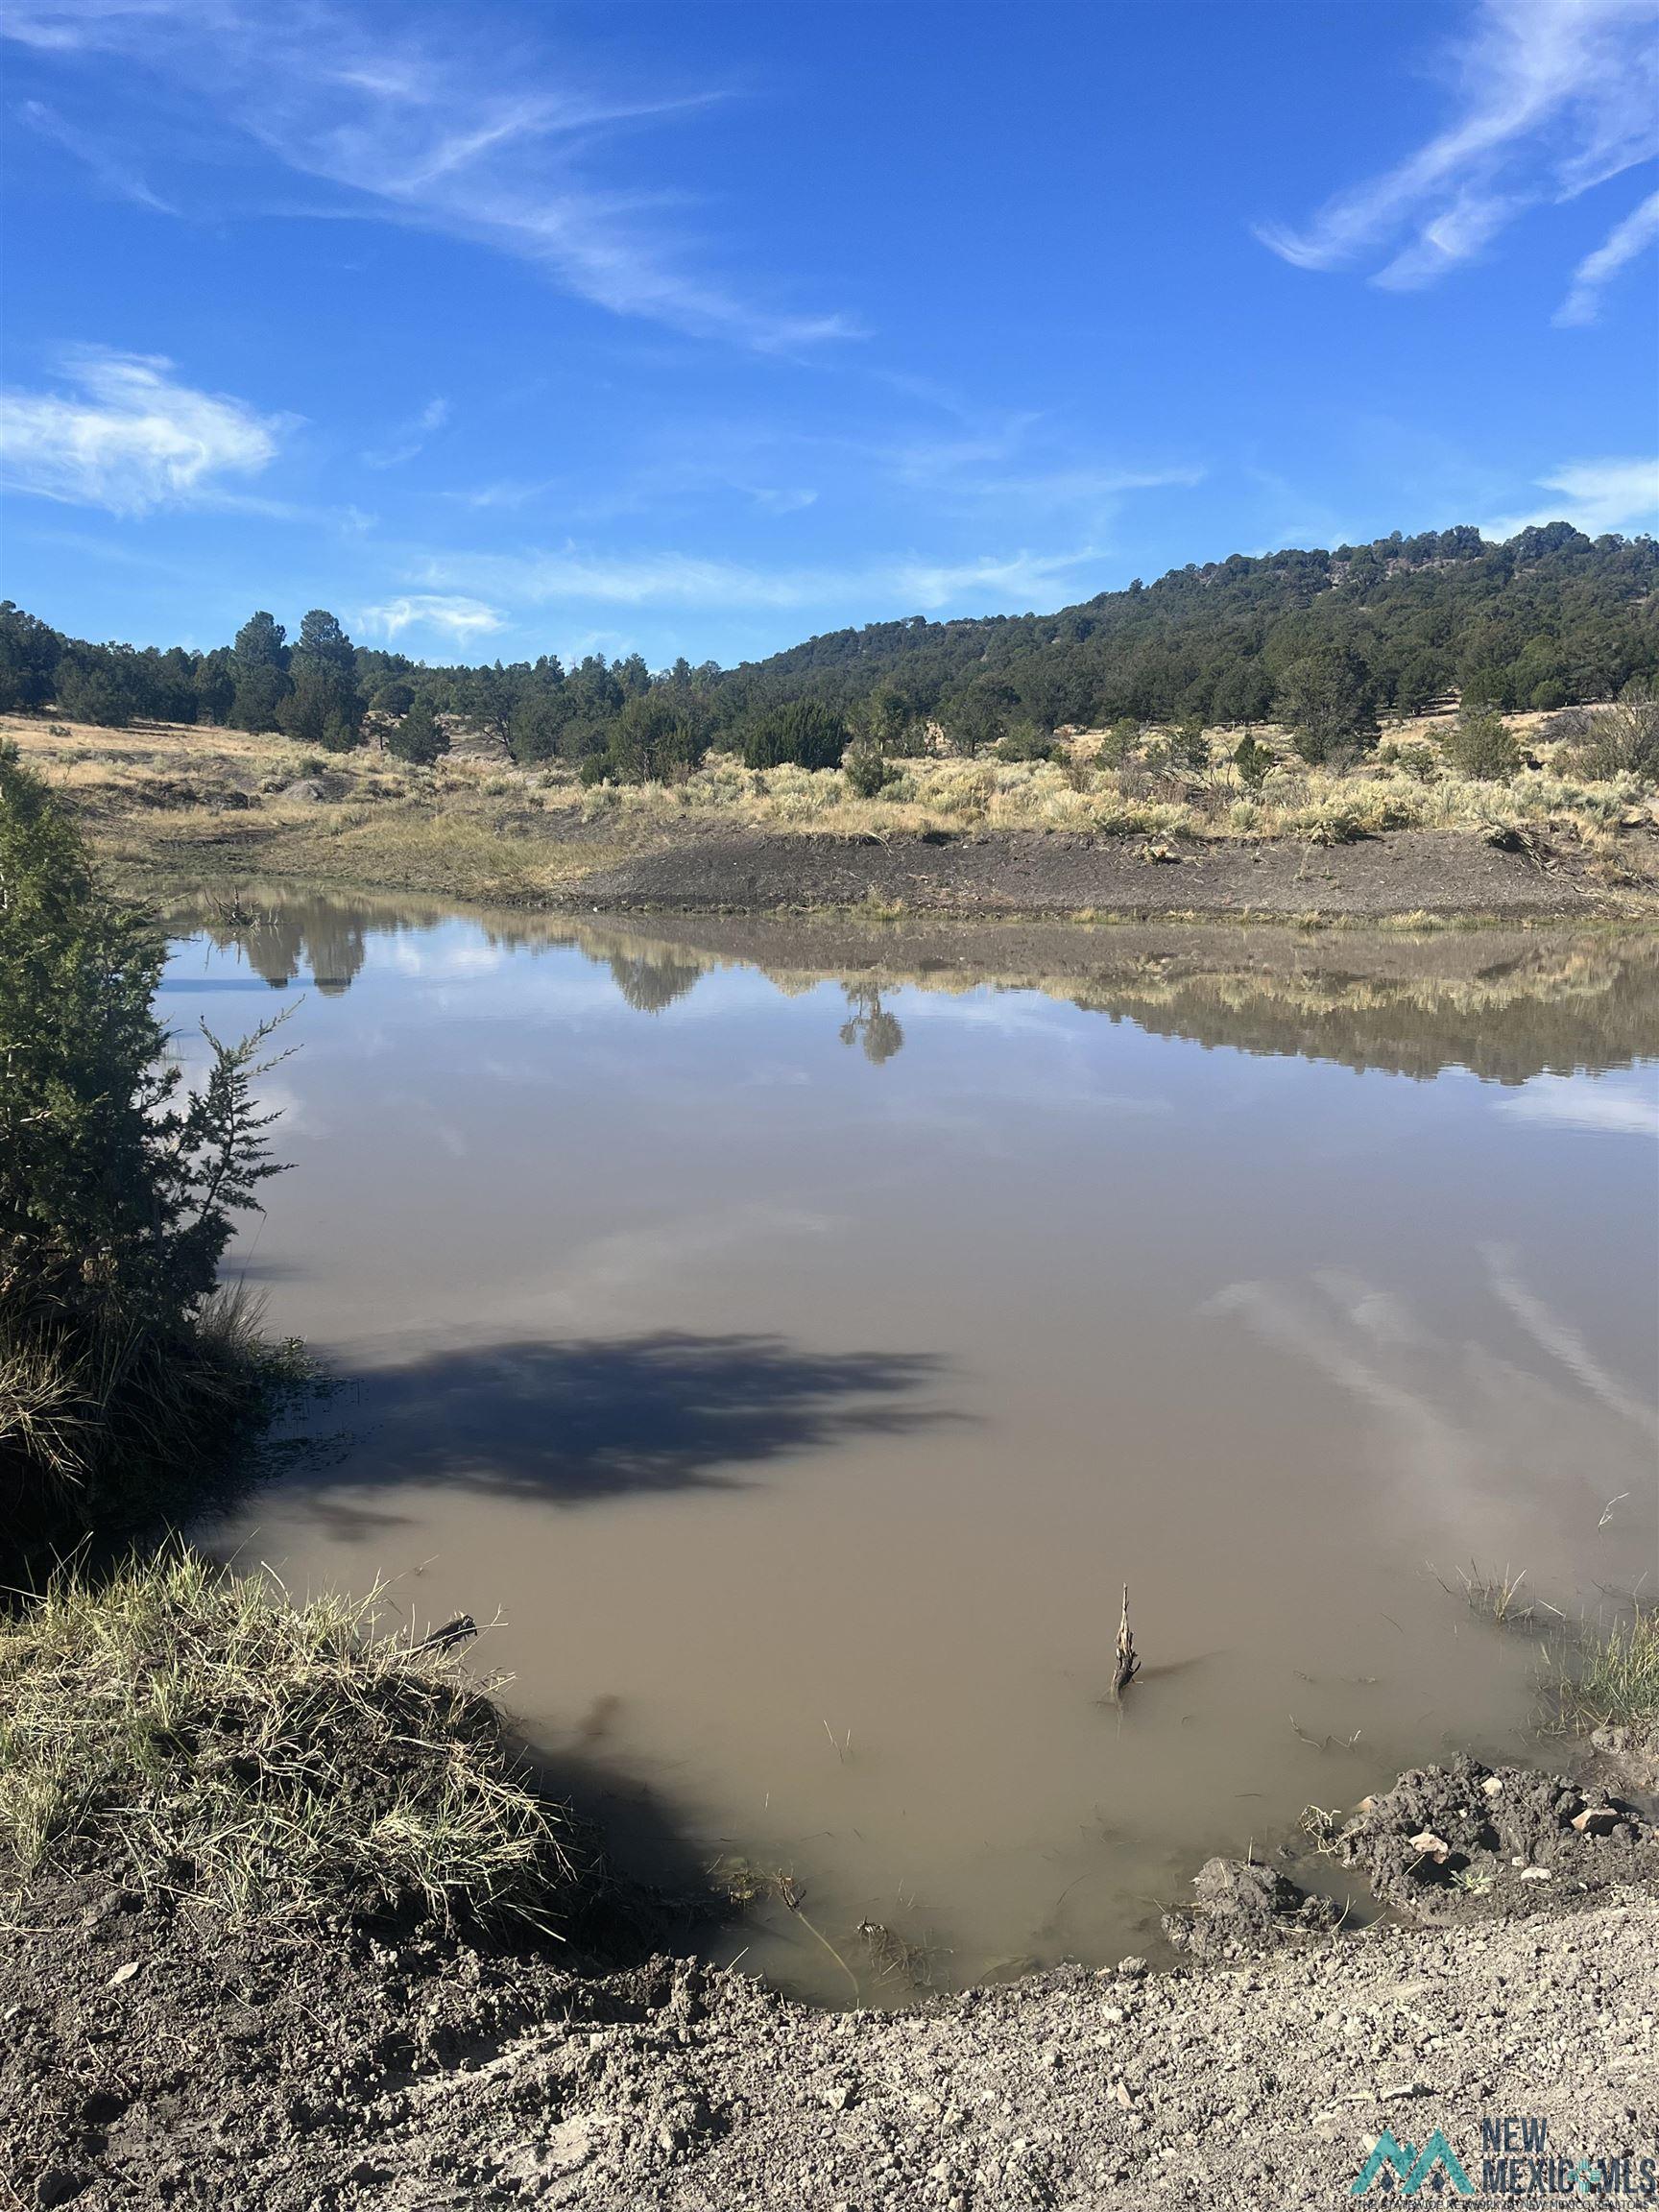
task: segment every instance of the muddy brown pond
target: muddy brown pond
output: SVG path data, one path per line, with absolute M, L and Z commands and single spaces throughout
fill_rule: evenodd
M 237 1034 L 286 996 L 291 1056 L 266 1083 L 289 1162 L 230 1262 L 341 1381 L 306 1418 L 320 1441 L 206 1533 L 222 1551 L 272 1564 L 291 1590 L 384 1582 L 388 1621 L 498 1620 L 477 1648 L 553 1769 L 647 1873 L 723 1863 L 792 1881 L 803 1911 L 766 1895 L 711 1947 L 797 1991 L 880 2001 L 1039 1961 L 1144 1952 L 1203 1857 L 1276 1845 L 1310 1802 L 1333 1808 L 1448 1747 L 1512 1753 L 1529 1741 L 1546 1609 L 1518 1636 L 1472 1614 L 1458 1574 L 1526 1575 L 1522 1594 L 1573 1619 L 1616 1605 L 1654 1565 L 1659 950 L 1653 939 L 1535 931 L 1377 936 L 1232 930 L 650 924 L 482 915 L 245 886 L 179 901 L 163 1003 L 186 1057 L 198 1018 Z M 1107 1695 L 1123 1583 L 1145 1668 L 1119 1711 Z

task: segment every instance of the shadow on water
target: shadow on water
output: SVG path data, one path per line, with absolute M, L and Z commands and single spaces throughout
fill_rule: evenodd
M 742 1487 L 741 1470 L 860 1435 L 890 1435 L 964 1418 L 953 1411 L 905 1402 L 945 1371 L 935 1355 L 873 1352 L 823 1354 L 798 1350 L 778 1337 L 739 1334 L 706 1335 L 667 1332 L 636 1337 L 551 1343 L 534 1340 L 440 1349 L 411 1362 L 342 1378 L 338 1397 L 348 1436 L 330 1465 L 308 1464 L 292 1485 L 317 1515 L 349 1535 L 395 1522 L 398 1515 L 327 1495 L 336 1488 L 436 1483 L 483 1495 L 573 1504 L 637 1493 Z

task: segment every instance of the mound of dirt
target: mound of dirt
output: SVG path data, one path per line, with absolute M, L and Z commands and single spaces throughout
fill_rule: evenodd
M 1194 1904 L 1165 1915 L 1162 1926 L 1169 1942 L 1195 1961 L 1207 1963 L 1257 1956 L 1294 1941 L 1330 1933 L 1338 1924 L 1338 1912 L 1329 1899 L 1305 1892 L 1281 1872 L 1260 1863 L 1215 1857 L 1209 1861 L 1193 1879 Z
M 1334 1839 L 1342 1863 L 1360 1868 L 1376 1898 L 1416 1920 L 1442 1922 L 1578 1909 L 1623 1886 L 1659 1887 L 1659 1829 L 1633 1804 L 1595 1785 L 1513 1767 L 1492 1768 L 1462 1755 L 1447 1765 L 1407 1771 L 1389 1791 L 1366 1800 Z

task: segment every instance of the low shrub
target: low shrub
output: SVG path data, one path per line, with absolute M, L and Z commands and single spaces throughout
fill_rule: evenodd
M 1605 781 L 1623 774 L 1635 777 L 1645 784 L 1659 781 L 1659 696 L 1647 685 L 1632 685 L 1617 704 L 1598 709 L 1590 716 L 1587 734 L 1569 750 L 1567 764 L 1573 772 L 1593 781 Z
M 1496 710 L 1486 706 L 1464 709 L 1441 742 L 1447 761 L 1460 776 L 1477 781 L 1509 781 L 1521 766 L 1521 752 L 1512 733 Z
M 1062 750 L 1032 723 L 1022 723 L 999 739 L 993 749 L 997 760 L 1010 764 L 1057 760 L 1062 757 Z
M 1424 741 L 1387 739 L 1379 746 L 1376 757 L 1380 766 L 1391 767 L 1424 784 L 1432 783 L 1440 772 L 1440 762 L 1433 746 Z
M 878 747 L 870 743 L 858 742 L 847 752 L 845 771 L 849 786 L 859 798 L 872 799 L 899 781 L 900 773 L 885 757 Z

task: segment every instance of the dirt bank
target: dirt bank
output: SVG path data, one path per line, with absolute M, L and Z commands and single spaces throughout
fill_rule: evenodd
M 1621 889 L 1593 875 L 1570 850 L 1503 849 L 1474 835 L 1408 830 L 1337 846 L 1286 843 L 1247 845 L 1171 838 L 1153 847 L 1130 840 L 1020 831 L 986 831 L 952 837 L 840 838 L 700 830 L 592 872 L 567 886 L 563 900 L 615 911 L 743 912 L 878 905 L 919 913 L 1041 915 L 1380 918 L 1409 914 L 1512 919 L 1631 911 L 1659 888 L 1659 838 L 1632 835 L 1624 859 L 1627 881 Z
M 117 1898 L 55 1900 L 37 1975 L 7 1978 L 4 2130 L 14 2202 L 293 2208 L 587 2204 L 612 2212 L 817 2212 L 852 2208 L 1331 2205 L 1344 2196 L 1381 2128 L 1419 2142 L 1436 2126 L 1473 2162 L 1482 2116 L 1538 2113 L 1564 2149 L 1643 2157 L 1659 2151 L 1659 1900 L 1630 1892 L 1577 1915 L 1425 1931 L 1381 1927 L 1195 1975 L 1067 1969 L 902 2014 L 814 2013 L 738 1977 L 679 1963 L 591 1983 L 428 1941 L 377 1945 L 358 1934 L 308 1944 L 181 1920 L 166 1933 Z
M 1551 2148 L 1573 2155 L 1659 2157 L 1659 1839 L 1641 1812 L 1599 1790 L 1463 1762 L 1408 1776 L 1349 1824 L 1343 1855 L 1377 1869 L 1406 1911 L 1426 1900 L 1437 1924 L 1327 1934 L 1288 1883 L 1218 1863 L 1198 1878 L 1195 1910 L 1235 1936 L 1233 1959 L 1193 1971 L 1070 1968 L 898 2013 L 813 2011 L 736 1975 L 661 1958 L 625 1971 L 581 1975 L 544 1958 L 482 1952 L 450 1937 L 268 1920 L 229 1929 L 203 1906 L 126 1888 L 107 1873 L 37 1883 L 7 1945 L 0 1993 L 0 2167 L 19 2204 L 202 2204 L 288 2208 L 586 2205 L 611 2212 L 867 2212 L 875 2206 L 1011 2212 L 1039 2207 L 1330 2205 L 1346 2195 L 1381 2129 L 1420 2145 L 1437 2127 L 1478 2177 L 1482 2119 L 1523 2114 L 1548 2123 Z M 1431 1814 L 1449 1850 L 1395 1850 L 1396 1830 Z

